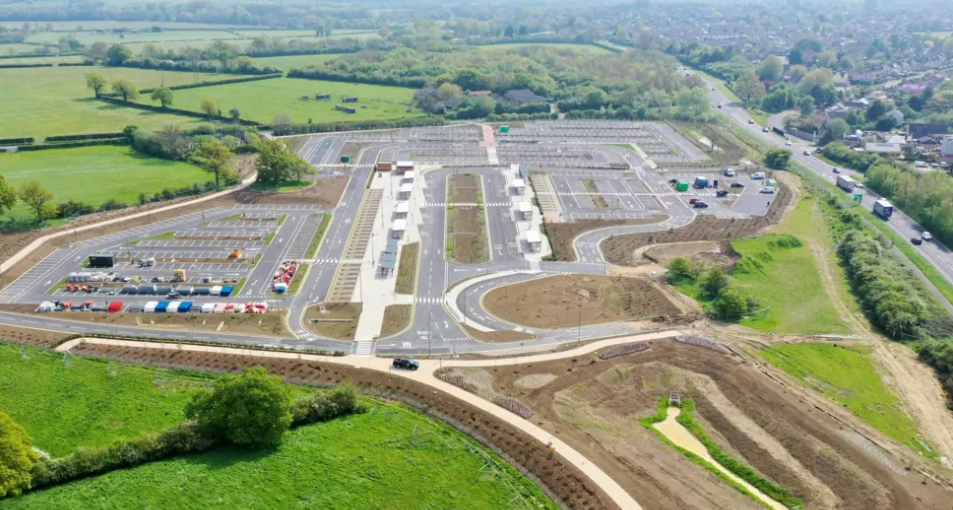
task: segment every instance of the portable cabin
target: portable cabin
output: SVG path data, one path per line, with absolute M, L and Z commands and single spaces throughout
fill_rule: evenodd
M 677 180 L 675 186 L 676 191 L 681 192 L 687 192 L 689 188 L 689 184 L 687 181 L 683 180 Z
M 198 296 L 209 296 L 210 294 L 210 288 L 206 287 L 195 287 L 192 294 Z
M 184 301 L 179 304 L 177 311 L 180 313 L 186 313 L 191 312 L 192 307 L 193 305 L 191 301 Z
M 164 313 L 168 310 L 169 302 L 167 301 L 159 301 L 154 310 L 155 313 Z
M 213 313 L 215 307 L 215 303 L 206 303 L 201 306 L 201 313 L 209 313 L 207 314 Z
M 406 220 L 403 219 L 399 219 L 394 221 L 392 228 L 392 238 L 397 239 L 403 238 L 406 227 Z
M 181 305 L 182 301 L 170 301 L 167 310 L 170 313 L 176 313 Z
M 394 163 L 388 162 L 378 162 L 376 165 L 376 170 L 382 172 L 386 171 L 388 172 L 393 171 L 395 167 Z
M 213 313 L 218 314 L 223 314 L 225 311 L 225 303 L 216 303 L 214 307 L 214 309 Z
M 532 252 L 539 252 L 541 249 L 541 238 L 539 232 L 535 230 L 528 230 L 526 233 L 526 240 L 529 247 Z
M 220 295 L 223 297 L 228 297 L 232 294 L 233 290 L 233 286 L 228 285 L 230 286 L 223 286 Z
M 155 312 L 157 307 L 160 303 L 157 301 L 148 301 L 143 308 L 144 313 L 151 313 Z
M 526 185 L 524 180 L 520 178 L 512 180 L 512 187 L 514 191 L 517 195 L 522 195 L 525 193 L 525 189 Z
M 215 296 L 221 296 L 222 286 L 217 285 L 210 288 L 210 295 Z
M 166 295 L 172 292 L 172 286 L 170 285 L 156 285 L 155 288 L 155 293 L 161 295 Z
M 517 206 L 517 212 L 520 219 L 525 220 L 530 220 L 532 217 L 532 212 L 533 208 L 531 204 L 527 202 L 519 202 Z
M 398 193 L 398 200 L 406 200 L 410 199 L 413 189 L 413 185 L 410 183 L 405 183 L 400 186 Z
M 407 171 L 414 171 L 414 163 L 411 161 L 397 161 L 395 169 L 397 173 L 401 174 Z
M 409 202 L 403 201 L 405 202 L 397 202 L 394 213 L 396 218 L 400 219 L 402 218 L 406 218 L 409 212 Z
M 121 293 L 126 294 L 138 294 L 138 285 L 128 284 L 122 287 Z
M 415 171 L 413 170 L 406 170 L 402 175 L 401 183 L 412 183 L 415 177 Z

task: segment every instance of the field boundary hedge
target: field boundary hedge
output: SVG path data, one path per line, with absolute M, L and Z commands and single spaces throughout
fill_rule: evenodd
M 111 145 L 128 145 L 128 140 L 122 136 L 118 138 L 97 139 L 89 140 L 81 140 L 69 141 L 61 143 L 44 143 L 20 146 L 17 147 L 17 152 L 23 152 L 55 149 L 74 148 L 90 146 Z
M 43 63 L 41 64 L 0 64 L 0 69 L 5 69 L 28 68 L 33 68 L 54 67 L 54 64 L 50 63 Z
M 423 88 L 431 81 L 424 78 L 404 78 L 400 79 L 392 78 L 382 78 L 378 79 L 350 75 L 339 74 L 305 68 L 306 69 L 292 69 L 287 72 L 287 78 L 293 78 L 329 81 L 368 84 L 386 86 L 394 86 L 408 88 Z
M 13 59 L 36 58 L 44 58 L 66 56 L 74 56 L 77 54 L 68 55 L 64 55 L 52 53 L 28 53 L 26 54 L 0 55 L 0 60 L 7 59 Z
M 203 81 L 198 83 L 170 86 L 166 88 L 172 90 L 181 90 L 208 87 L 212 86 L 233 84 L 271 79 L 280 78 L 284 77 L 282 73 L 273 73 L 266 75 L 260 75 L 226 79 L 217 81 Z M 139 91 L 142 94 L 152 93 L 156 88 L 146 88 Z M 105 94 L 114 97 L 119 97 L 114 94 Z
M 31 137 L 27 137 L 25 138 L 14 138 L 0 139 L 0 145 L 15 145 L 30 144 L 35 142 L 35 138 Z
M 114 97 L 100 96 L 98 100 L 114 105 L 151 111 L 159 113 L 167 113 L 208 120 L 209 116 L 204 113 L 169 107 L 164 108 L 160 106 L 131 102 L 125 102 Z M 258 122 L 245 119 L 238 120 L 242 125 L 251 126 L 261 126 Z M 211 119 L 225 122 L 234 122 L 233 119 L 218 115 Z
M 432 126 L 441 126 L 447 124 L 447 120 L 438 116 L 430 116 L 416 118 L 387 120 L 368 120 L 313 124 L 294 124 L 275 126 L 272 133 L 276 136 L 281 136 L 305 134 L 359 130 L 393 129 L 398 128 Z
M 124 136 L 122 132 L 111 132 L 107 133 L 95 133 L 89 134 L 67 135 L 60 135 L 48 136 L 43 140 L 47 143 L 54 142 L 60 142 L 82 140 L 104 139 L 111 138 L 118 138 Z

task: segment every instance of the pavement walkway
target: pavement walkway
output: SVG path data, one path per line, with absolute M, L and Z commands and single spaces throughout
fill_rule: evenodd
M 367 356 L 330 357 L 301 353 L 253 350 L 240 348 L 93 338 L 81 338 L 68 341 L 57 347 L 57 351 L 66 352 L 83 343 L 154 349 L 208 352 L 245 356 L 303 360 L 337 364 L 389 373 L 419 382 L 453 396 L 489 414 L 501 419 L 533 437 L 545 445 L 550 445 L 555 451 L 587 476 L 606 493 L 609 498 L 624 510 L 643 510 L 636 500 L 599 467 L 569 445 L 533 423 L 471 393 L 437 379 L 432 373 L 439 367 L 486 367 L 535 363 L 568 358 L 588 354 L 610 346 L 661 339 L 683 334 L 677 330 L 621 337 L 594 342 L 566 351 L 511 358 L 490 360 L 421 360 L 419 371 L 393 371 L 390 359 Z

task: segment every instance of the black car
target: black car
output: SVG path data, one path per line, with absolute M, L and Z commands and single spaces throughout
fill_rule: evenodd
M 728 195 L 728 191 L 726 190 L 717 190 L 716 193 L 716 197 L 724 197 Z
M 397 369 L 401 369 L 414 371 L 419 368 L 419 363 L 415 360 L 403 358 L 395 358 L 392 363 L 392 367 Z
M 708 208 L 709 206 L 707 203 L 700 200 L 696 201 L 692 204 L 694 208 Z
M 918 246 L 921 245 L 922 245 L 923 241 L 920 237 L 915 237 L 911 238 L 911 243 Z
M 732 183 L 731 183 L 730 187 L 735 188 L 742 188 L 746 186 L 743 183 L 739 182 L 734 182 Z

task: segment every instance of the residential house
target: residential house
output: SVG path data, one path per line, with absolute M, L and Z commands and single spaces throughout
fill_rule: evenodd
M 533 103 L 546 103 L 547 99 L 540 96 L 527 89 L 521 89 L 517 90 L 512 90 L 505 92 L 505 99 L 515 106 Z
M 939 135 L 943 135 L 947 133 L 947 125 L 943 123 L 911 123 L 909 126 L 909 132 L 910 138 L 917 140 L 924 137 Z
M 953 165 L 953 138 L 948 138 L 944 143 L 941 149 L 940 154 L 941 160 L 948 165 Z
M 844 101 L 844 106 L 848 108 L 862 109 L 866 110 L 870 105 L 870 101 L 864 98 L 858 99 L 849 99 Z

